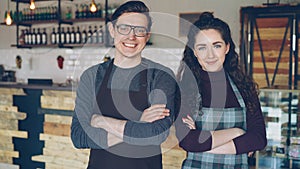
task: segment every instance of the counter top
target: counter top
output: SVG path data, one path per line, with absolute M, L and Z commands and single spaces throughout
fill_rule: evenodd
M 58 90 L 71 91 L 76 90 L 77 86 L 71 85 L 58 84 L 48 85 L 30 84 L 25 83 L 11 82 L 0 82 L 0 87 L 5 88 L 17 88 L 30 89 L 34 89 L 51 90 Z

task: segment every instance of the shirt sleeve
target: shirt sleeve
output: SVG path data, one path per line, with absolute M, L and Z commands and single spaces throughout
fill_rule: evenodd
M 155 121 L 151 123 L 135 121 L 127 121 L 125 125 L 124 132 L 124 136 L 123 141 L 129 144 L 140 145 L 160 145 L 164 141 L 165 141 L 169 134 L 169 130 L 172 124 L 175 117 L 174 102 L 175 95 L 176 89 L 176 81 L 174 75 L 171 70 L 169 71 L 158 70 L 154 72 L 153 78 L 150 83 L 151 88 L 149 96 L 148 95 L 150 104 L 166 104 L 166 106 L 170 111 L 170 116 L 166 117 L 163 119 Z
M 178 119 L 175 123 L 176 129 L 176 134 L 177 138 L 179 141 L 179 146 L 185 150 L 185 151 L 192 152 L 204 152 L 210 150 L 211 150 L 212 142 L 212 137 L 210 132 L 209 131 L 197 130 L 191 130 L 182 122 L 182 118 L 185 113 L 180 113 L 179 117 L 178 115 Z
M 107 132 L 100 128 L 95 128 L 90 125 L 90 121 L 91 117 L 97 110 L 95 93 L 95 81 L 96 73 L 92 71 L 96 69 L 89 69 L 83 73 L 80 79 L 80 82 L 76 93 L 75 108 L 75 112 L 72 119 L 71 130 L 71 138 L 73 145 L 77 148 L 93 148 L 95 149 L 108 148 L 107 141 Z
M 177 119 L 175 122 L 176 132 L 176 136 L 179 141 L 179 146 L 185 150 L 189 152 L 202 152 L 206 151 L 211 150 L 212 142 L 212 137 L 210 131 L 204 131 L 199 129 L 191 130 L 183 123 L 182 118 L 186 118 L 188 116 L 193 117 L 194 112 L 195 114 L 195 109 L 199 109 L 199 107 L 192 106 L 195 104 L 191 104 L 192 100 L 194 100 L 193 98 L 191 101 L 191 94 L 192 93 L 180 91 L 182 92 L 180 94 L 178 89 L 176 96 L 176 109 L 180 111 L 179 112 Z M 202 100 L 198 100 L 199 103 Z M 180 88 L 183 89 L 183 87 Z
M 234 139 L 233 139 L 236 149 L 236 154 L 239 154 L 246 153 L 258 150 L 262 150 L 267 145 L 266 132 L 265 124 L 260 105 L 258 97 L 257 96 L 256 102 L 258 102 L 259 108 L 253 113 L 247 112 L 247 130 L 245 134 Z
M 175 102 L 176 109 L 179 113 L 175 122 L 176 136 L 179 142 L 179 146 L 185 150 L 189 152 L 202 152 L 210 150 L 212 145 L 212 137 L 209 131 L 204 131 L 199 129 L 195 130 L 191 130 L 183 123 L 182 118 L 186 118 L 188 114 L 192 118 L 194 114 L 199 112 L 199 110 L 202 106 L 202 99 L 199 93 L 197 82 L 193 74 L 190 69 L 181 64 L 182 68 L 182 74 L 180 74 L 178 78 L 179 90 L 177 90 Z

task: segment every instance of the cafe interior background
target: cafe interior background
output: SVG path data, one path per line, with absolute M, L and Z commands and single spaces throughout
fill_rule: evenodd
M 0 14 L 1 18 L 0 33 L 0 89 L 0 112 L 19 114 L 18 118 L 7 117 L 10 121 L 14 121 L 15 129 L 9 129 L 10 124 L 0 125 L 0 139 L 11 137 L 6 142 L 0 145 L 0 168 L 53 168 L 85 168 L 89 151 L 74 150 L 68 137 L 70 120 L 74 103 L 74 93 L 81 74 L 86 68 L 104 61 L 106 57 L 111 57 L 114 49 L 111 45 L 111 40 L 106 36 L 105 23 L 105 12 L 110 13 L 125 0 L 84 0 L 62 1 L 61 6 L 61 18 L 51 18 L 47 15 L 41 14 L 57 10 L 60 0 L 35 0 L 36 17 L 25 17 L 31 14 L 30 5 L 31 0 L 0 0 Z M 237 52 L 241 54 L 241 66 L 258 81 L 261 88 L 260 97 L 267 128 L 268 145 L 264 151 L 256 153 L 254 157 L 248 160 L 253 168 L 300 168 L 300 131 L 298 106 L 299 94 L 297 81 L 298 77 L 295 72 L 298 66 L 295 44 L 296 31 L 300 10 L 299 1 L 293 0 L 270 1 L 262 0 L 210 0 L 142 0 L 149 6 L 153 16 L 152 36 L 149 43 L 143 52 L 143 56 L 169 67 L 176 73 L 181 59 L 186 39 L 186 34 L 188 22 L 192 22 L 202 11 L 210 11 L 228 23 L 231 29 Z M 22 120 L 26 120 L 29 112 L 24 111 L 16 105 L 16 95 L 26 95 L 27 83 L 47 83 L 49 81 L 58 88 L 43 88 L 38 100 L 38 107 L 37 116 L 42 115 L 40 126 L 41 130 L 36 137 L 41 144 L 36 152 L 27 153 L 24 149 L 19 147 L 24 144 L 14 140 L 19 137 L 24 140 L 29 139 L 31 130 L 21 129 Z M 92 31 L 91 38 L 84 43 L 71 40 L 63 42 L 52 42 L 52 33 L 57 33 L 59 27 L 64 29 L 65 33 L 79 30 L 80 33 Z M 185 153 L 177 145 L 164 152 L 164 167 L 168 169 L 179 168 Z M 262 33 L 251 32 L 250 18 L 277 10 L 276 17 L 268 17 L 257 22 Z M 76 158 L 61 157 L 59 153 L 52 153 L 51 145 L 60 145 L 65 153 L 76 154 Z M 261 36 L 263 43 L 280 43 L 284 39 L 283 49 L 279 50 L 281 46 L 275 46 L 276 49 L 265 47 L 266 54 L 260 47 L 259 35 Z M 32 42 L 24 37 L 30 31 L 42 39 Z M 58 129 L 54 126 L 65 126 L 65 133 L 44 133 L 52 129 Z M 91 2 L 95 2 L 99 12 L 91 15 L 88 10 Z M 11 11 L 12 21 L 11 25 L 6 24 L 7 11 Z M 17 8 L 22 14 L 22 20 L 18 22 L 15 21 Z M 0 116 L 0 123 L 8 123 L 4 116 Z M 266 68 L 270 72 L 269 78 L 265 72 Z M 170 142 L 176 142 L 174 138 L 168 138 Z M 55 102 L 59 102 L 61 106 L 55 107 Z M 292 21 L 285 17 L 291 14 Z M 261 60 L 263 54 L 267 60 Z M 104 10 L 106 1 L 108 9 Z M 48 110 L 56 115 L 51 116 Z M 292 33 L 285 36 L 285 32 Z M 85 10 L 88 14 L 82 14 Z M 253 45 L 251 39 L 255 39 Z M 282 54 L 282 59 L 278 61 Z M 54 112 L 50 110 L 59 110 Z

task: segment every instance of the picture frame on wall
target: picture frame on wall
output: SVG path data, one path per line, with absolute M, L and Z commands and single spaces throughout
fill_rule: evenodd
M 202 12 L 187 12 L 185 13 L 179 13 L 179 37 L 183 37 L 187 36 L 191 23 L 192 24 L 197 20 Z

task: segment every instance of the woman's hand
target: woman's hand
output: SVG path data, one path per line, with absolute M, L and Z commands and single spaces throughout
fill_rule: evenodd
M 165 117 L 170 115 L 170 110 L 168 109 L 166 109 L 166 105 L 164 104 L 155 104 L 144 110 L 140 119 L 140 121 L 149 122 L 151 122 L 165 118 Z
M 248 153 L 248 157 L 253 157 L 253 156 L 255 153 L 253 151 Z
M 182 118 L 183 123 L 185 123 L 189 129 L 196 129 L 195 123 L 193 119 L 192 119 L 188 114 L 186 118 Z

